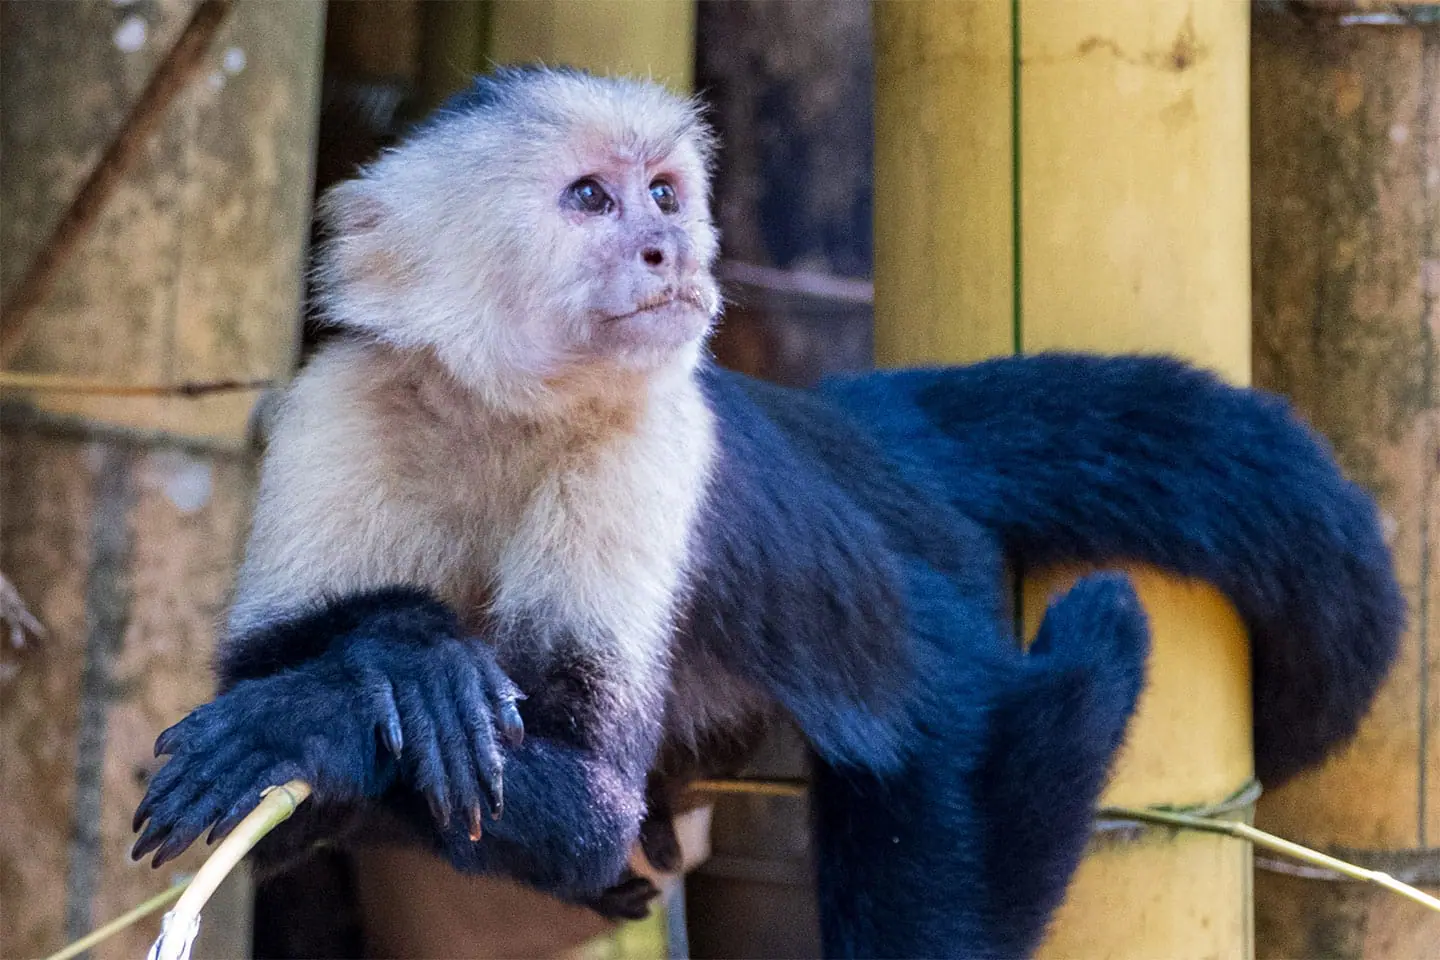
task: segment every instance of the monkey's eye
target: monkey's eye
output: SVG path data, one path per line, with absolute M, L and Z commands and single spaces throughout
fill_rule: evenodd
M 650 185 L 650 195 L 662 213 L 672 214 L 678 211 L 679 207 L 678 199 L 672 185 L 664 180 L 657 180 Z
M 565 193 L 565 201 L 575 208 L 589 214 L 604 214 L 613 209 L 613 200 L 600 184 L 595 179 L 586 177 L 579 180 L 569 186 Z

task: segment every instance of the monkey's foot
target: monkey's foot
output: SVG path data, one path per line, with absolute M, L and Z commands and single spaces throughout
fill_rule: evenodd
M 649 863 L 657 870 L 668 873 L 677 872 L 682 865 L 683 854 L 673 820 L 668 812 L 651 812 L 642 822 L 639 837 L 640 848 Z
M 350 640 L 298 668 L 244 681 L 159 735 L 155 752 L 171 758 L 153 779 L 134 817 L 134 829 L 149 820 L 131 855 L 137 860 L 153 849 L 155 867 L 176 856 L 212 825 L 210 843 L 222 838 L 255 806 L 264 788 L 298 777 L 312 784 L 314 805 L 343 804 L 377 797 L 399 777 L 425 797 L 439 825 L 459 810 L 474 840 L 480 839 L 483 808 L 497 819 L 503 810 L 501 742 L 518 746 L 524 731 L 516 703 L 523 695 L 495 664 L 490 649 L 448 638 L 423 644 L 366 636 Z
M 649 915 L 651 901 L 659 895 L 659 890 L 649 879 L 627 870 L 616 884 L 598 895 L 582 902 L 601 916 L 613 920 L 641 920 Z

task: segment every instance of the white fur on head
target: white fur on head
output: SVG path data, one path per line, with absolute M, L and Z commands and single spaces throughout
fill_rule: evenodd
M 546 410 L 582 385 L 624 375 L 694 367 L 703 338 L 719 308 L 719 294 L 710 269 L 719 246 L 709 211 L 708 168 L 713 141 L 696 104 L 652 84 L 561 70 L 501 70 L 443 108 L 406 142 L 327 194 L 320 209 L 330 236 L 317 267 L 322 309 L 330 320 L 402 348 L 429 348 L 453 374 L 495 408 L 529 414 Z M 681 279 L 682 322 L 635 327 L 620 337 L 603 320 L 644 306 L 651 295 L 637 270 L 635 241 L 646 224 L 583 224 L 565 216 L 560 200 L 570 183 L 598 173 L 645 183 L 662 176 L 674 185 L 681 209 L 664 220 L 689 268 Z

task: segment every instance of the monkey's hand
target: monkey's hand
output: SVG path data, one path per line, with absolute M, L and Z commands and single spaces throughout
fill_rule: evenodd
M 524 730 L 516 702 L 524 696 L 497 665 L 488 646 L 447 638 L 418 643 L 412 638 L 388 639 L 372 635 L 349 638 L 315 658 L 275 674 L 243 680 L 160 735 L 154 750 L 171 758 L 153 779 L 134 817 L 134 829 L 149 820 L 131 855 L 137 860 L 153 849 L 155 867 L 178 855 L 213 824 L 209 842 L 223 838 L 256 805 L 264 788 L 299 777 L 312 784 L 314 805 L 347 804 L 378 797 L 399 778 L 425 796 L 439 825 L 447 824 L 454 810 L 464 813 L 473 839 L 481 834 L 482 802 L 497 819 L 503 810 L 501 742 L 518 747 Z

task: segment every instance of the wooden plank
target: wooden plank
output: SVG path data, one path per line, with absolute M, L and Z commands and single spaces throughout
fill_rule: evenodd
M 255 477 L 244 443 L 254 392 L 189 401 L 171 397 L 39 396 L 29 407 L 8 409 L 3 432 L 0 563 L 51 627 L 49 641 L 6 656 L 0 748 L 8 788 L 0 799 L 0 956 L 38 955 L 122 912 L 197 866 L 205 852 L 194 849 L 161 872 L 129 862 L 130 817 L 157 762 L 150 753 L 155 734 L 211 695 L 214 639 L 246 522 Z M 22 369 L 145 384 L 207 379 L 284 378 L 292 366 L 308 209 L 322 5 L 315 1 L 275 4 L 241 0 L 208 53 L 201 79 L 183 91 L 38 314 L 16 364 Z M 0 150 L 3 154 L 0 284 L 14 284 L 194 7 L 188 0 L 117 4 L 0 4 Z M 248 890 L 242 877 L 208 915 L 203 953 L 238 956 L 248 953 Z M 95 952 L 99 957 L 143 955 L 157 928 L 153 921 L 131 930 Z M 190 446 L 136 440 L 137 434 L 186 438 Z
M 80 445 L 58 447 L 35 440 L 23 442 L 7 433 L 0 441 L 0 564 L 48 629 L 47 641 L 15 651 L 0 643 L 0 661 L 6 668 L 0 681 L 0 777 L 6 785 L 0 792 L 0 956 L 42 956 L 63 942 L 70 807 L 85 629 L 84 588 L 92 482 Z

